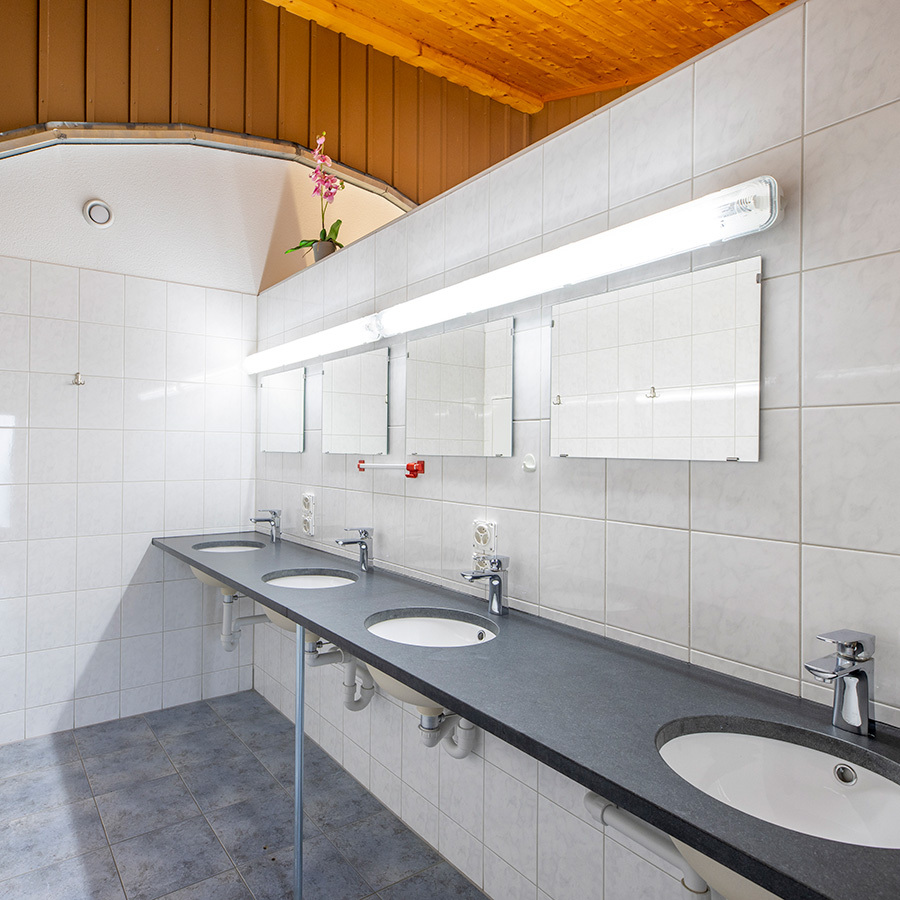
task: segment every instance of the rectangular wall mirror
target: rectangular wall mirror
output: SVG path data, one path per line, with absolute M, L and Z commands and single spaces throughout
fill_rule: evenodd
M 551 337 L 551 456 L 752 461 L 759 460 L 759 410 L 761 258 L 756 257 L 553 306 Z
M 406 450 L 408 455 L 473 456 L 509 457 L 512 449 L 513 318 L 491 322 L 408 342 L 406 397 Z
M 324 453 L 382 455 L 387 453 L 388 435 L 388 352 L 387 348 L 325 362 L 323 366 L 322 449 Z
M 304 425 L 304 400 L 305 367 L 264 376 L 259 379 L 259 450 L 266 452 L 286 452 L 295 453 L 303 451 Z

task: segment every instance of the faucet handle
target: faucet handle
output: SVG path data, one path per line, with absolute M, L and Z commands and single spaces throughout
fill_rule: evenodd
M 370 526 L 366 526 L 362 527 L 345 527 L 343 531 L 351 532 L 355 531 L 359 533 L 360 538 L 365 539 L 370 537 L 373 532 L 373 528 Z
M 268 508 L 264 509 L 260 509 L 256 512 L 266 512 L 273 516 L 273 517 L 277 517 L 281 515 L 282 511 L 281 509 L 273 509 Z
M 502 572 L 508 569 L 510 558 L 507 556 L 492 556 L 487 559 L 488 567 L 491 572 Z
M 840 657 L 857 661 L 866 661 L 874 656 L 875 642 L 875 635 L 848 629 L 843 629 L 817 635 L 817 639 L 827 643 L 837 644 L 837 652 Z

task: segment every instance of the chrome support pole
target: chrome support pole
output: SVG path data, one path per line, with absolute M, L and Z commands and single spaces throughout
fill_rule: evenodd
M 303 864 L 303 851 L 302 847 L 303 831 L 303 754 L 304 732 L 304 627 L 298 624 L 296 630 L 295 734 L 294 809 L 294 900 L 302 900 Z

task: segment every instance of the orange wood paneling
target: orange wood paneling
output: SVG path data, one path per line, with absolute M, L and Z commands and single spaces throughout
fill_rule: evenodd
M 209 126 L 228 131 L 239 132 L 243 131 L 244 117 L 245 23 L 245 0 L 211 0 L 210 15 L 210 39 Z
M 533 117 L 259 0 L 0 0 L 0 127 L 7 130 L 55 119 L 78 121 L 182 123 L 287 140 L 309 147 L 323 129 L 328 135 L 327 151 L 336 159 L 386 181 L 421 203 L 619 95 L 623 89 L 550 102 Z
M 170 117 L 171 87 L 171 0 L 149 3 L 144 0 L 132 0 L 131 23 L 131 73 L 130 96 L 130 121 L 150 123 L 164 121 Z
M 469 145 L 469 124 L 468 91 L 463 87 L 444 81 L 443 114 L 443 138 L 442 185 L 445 190 L 458 184 L 467 178 L 470 173 L 468 153 Z
M 279 93 L 279 117 L 278 138 L 294 141 L 305 146 L 309 146 L 310 22 L 280 10 Z
M 311 27 L 310 76 L 310 142 L 314 144 L 317 135 L 325 131 L 328 141 L 326 148 L 330 155 L 333 150 L 336 156 L 340 143 L 340 37 L 337 33 L 323 28 L 313 23 Z
M 510 127 L 509 119 L 510 107 L 501 104 L 491 103 L 489 109 L 489 142 L 490 165 L 494 165 L 510 155 L 509 127 Z
M 440 193 L 444 188 L 441 163 L 443 152 L 443 117 L 442 108 L 443 102 L 442 79 L 425 71 L 420 69 L 418 75 L 418 154 L 417 171 L 418 181 L 417 196 L 434 196 Z
M 267 0 L 416 66 L 505 103 L 522 112 L 536 113 L 544 102 L 646 82 L 792 2 L 789 0 L 530 0 L 358 0 Z
M 87 0 L 86 41 L 86 117 L 88 121 L 101 122 L 122 122 L 129 120 L 130 40 L 130 0 Z
M 247 7 L 246 100 L 244 129 L 247 133 L 274 135 L 278 127 L 279 27 L 279 9 L 258 3 L 249 3 Z
M 85 70 L 86 0 L 41 0 L 39 23 L 39 78 L 38 113 L 40 121 L 83 121 L 85 117 Z
M 172 0 L 172 66 L 171 117 L 173 122 L 206 125 L 209 119 L 209 71 L 210 7 L 209 0 Z
M 0 132 L 14 129 L 38 121 L 38 58 L 39 0 L 4 0 L 0 5 L 0 84 L 2 88 L 0 103 Z
M 340 50 L 340 142 L 339 147 L 329 144 L 332 154 L 346 164 L 362 171 L 366 169 L 367 155 L 367 97 L 368 91 L 367 48 L 360 44 L 341 35 Z
M 367 172 L 389 183 L 393 181 L 394 132 L 393 121 L 394 114 L 393 93 L 394 64 L 392 58 L 372 48 L 367 49 L 367 80 L 369 87 L 367 91 Z
M 487 97 L 470 92 L 468 97 L 469 109 L 469 145 L 468 154 L 470 175 L 482 171 L 491 165 L 491 134 L 490 109 L 493 104 Z
M 393 96 L 394 101 L 393 122 L 394 147 L 393 162 L 393 173 L 390 183 L 407 196 L 418 197 L 418 154 L 419 124 L 418 85 L 417 70 L 395 59 L 394 63 Z

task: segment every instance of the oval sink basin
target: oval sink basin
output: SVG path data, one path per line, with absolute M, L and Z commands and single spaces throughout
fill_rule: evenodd
M 742 812 L 790 830 L 837 842 L 882 848 L 900 848 L 900 785 L 891 779 L 900 777 L 900 767 L 860 748 L 840 746 L 838 741 L 827 742 L 828 752 L 785 739 L 746 733 L 700 731 L 671 738 L 658 748 L 663 760 L 680 776 L 706 794 Z M 797 735 L 808 741 L 807 733 L 797 730 Z M 893 778 L 876 773 L 871 768 L 878 768 Z M 840 755 L 845 748 L 853 760 Z
M 221 541 L 203 542 L 193 545 L 192 549 L 208 552 L 221 553 L 243 552 L 257 550 L 265 548 L 266 544 L 260 542 L 246 540 L 248 541 Z
M 295 589 L 318 589 L 342 587 L 355 583 L 359 577 L 354 574 L 339 570 L 311 568 L 302 569 L 283 570 L 269 573 L 263 576 L 262 580 L 268 584 L 274 586 Z
M 498 633 L 498 627 L 489 620 L 475 614 L 446 610 L 424 608 L 420 609 L 401 609 L 384 611 L 369 617 L 365 623 L 367 630 L 376 636 L 399 643 L 425 647 L 461 647 L 475 645 L 492 640 Z
M 444 609 L 424 608 L 389 609 L 369 616 L 365 622 L 367 630 L 377 636 L 394 642 L 423 647 L 452 648 L 477 645 L 492 640 L 499 632 L 497 625 L 489 620 L 476 614 Z M 441 705 L 380 670 L 369 666 L 373 678 L 381 689 L 402 702 L 416 706 L 420 714 L 428 716 L 437 716 L 444 710 Z

